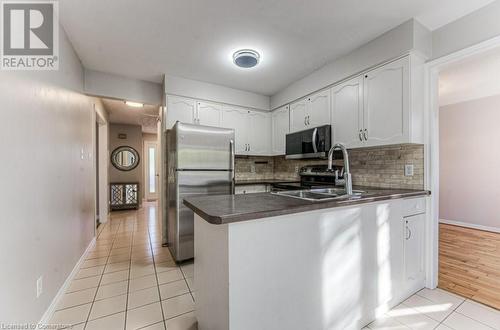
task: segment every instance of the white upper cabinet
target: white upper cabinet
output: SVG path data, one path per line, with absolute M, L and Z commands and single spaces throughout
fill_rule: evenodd
M 270 155 L 272 142 L 271 135 L 271 114 L 267 113 L 254 111 L 250 111 L 248 115 L 250 124 L 250 129 L 247 134 L 249 147 L 248 154 L 251 155 Z
M 312 128 L 324 125 L 330 124 L 330 111 L 331 107 L 330 100 L 330 91 L 331 90 L 327 89 L 314 94 L 307 98 L 307 122 L 307 127 Z
M 409 91 L 410 85 L 409 58 L 403 58 L 366 73 L 364 77 L 364 129 L 363 134 L 366 134 L 366 146 L 372 146 L 394 144 L 409 142 L 410 136 L 409 128 L 410 122 L 410 102 Z
M 290 133 L 290 127 L 289 123 L 290 119 L 289 111 L 289 107 L 290 106 L 286 105 L 272 112 L 272 155 L 284 155 L 285 153 L 286 134 Z
M 198 101 L 197 104 L 197 114 L 196 123 L 201 125 L 217 127 L 220 127 L 221 123 L 221 117 L 222 105 L 218 104 Z
M 364 142 L 363 135 L 363 76 L 359 76 L 336 86 L 332 88 L 332 121 L 333 139 L 334 143 L 341 143 L 345 145 L 349 148 L 353 148 L 363 146 Z
M 235 130 L 235 154 L 247 154 L 249 148 L 248 145 L 248 128 L 249 124 L 248 115 L 249 111 L 241 108 L 229 106 L 223 106 L 222 114 L 221 119 L 221 127 L 226 128 L 231 128 Z
M 290 105 L 290 131 L 294 132 L 329 124 L 330 124 L 330 90 L 323 90 L 299 101 L 295 102 Z
M 191 99 L 174 96 L 167 96 L 166 119 L 166 129 L 171 129 L 177 121 L 184 123 L 188 123 L 192 124 L 195 123 L 196 113 L 196 101 Z
M 413 56 L 409 56 L 389 63 L 350 80 L 337 85 L 332 88 L 332 124 L 335 143 L 343 143 L 349 148 L 377 146 L 406 143 L 423 143 L 423 108 L 422 104 L 423 94 L 422 70 L 423 60 Z
M 303 130 L 307 128 L 307 113 L 306 108 L 307 98 L 299 101 L 295 102 L 290 105 L 290 132 L 294 132 Z

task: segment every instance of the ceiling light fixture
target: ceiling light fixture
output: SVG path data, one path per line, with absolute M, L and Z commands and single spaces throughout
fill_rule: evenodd
M 244 49 L 236 51 L 233 55 L 233 61 L 236 66 L 243 68 L 250 68 L 254 67 L 259 63 L 260 59 L 260 55 L 257 51 L 249 49 Z
M 125 104 L 131 107 L 140 108 L 144 106 L 144 104 L 142 103 L 129 101 L 125 101 Z

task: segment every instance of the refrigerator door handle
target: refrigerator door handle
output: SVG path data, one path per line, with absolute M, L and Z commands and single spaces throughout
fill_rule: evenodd
M 231 180 L 231 194 L 235 195 L 235 147 L 234 140 L 231 139 L 230 142 L 230 160 Z

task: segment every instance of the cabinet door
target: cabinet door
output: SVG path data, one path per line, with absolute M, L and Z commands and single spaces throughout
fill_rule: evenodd
M 201 102 L 197 102 L 197 123 L 201 125 L 217 127 L 220 127 L 221 116 L 221 112 L 222 106 L 218 104 L 213 103 Z
M 403 143 L 409 141 L 409 58 L 404 58 L 369 72 L 365 75 L 364 82 L 364 127 L 368 138 L 367 145 L 371 146 Z
M 289 124 L 290 117 L 289 114 L 289 107 L 288 105 L 275 110 L 272 114 L 272 155 L 285 155 L 285 150 L 286 134 L 288 134 L 290 129 Z
M 195 100 L 173 96 L 167 96 L 167 108 L 166 112 L 167 118 L 167 125 L 166 129 L 171 129 L 176 122 L 179 121 L 183 123 L 187 123 L 191 124 L 195 122 L 196 108 L 196 104 Z
M 421 288 L 424 283 L 424 240 L 425 218 L 425 214 L 412 216 L 403 218 L 404 222 L 404 270 L 407 292 L 408 294 Z
M 222 111 L 221 120 L 221 127 L 226 128 L 231 128 L 235 130 L 235 154 L 248 154 L 247 148 L 248 140 L 247 136 L 249 128 L 250 123 L 248 117 L 249 111 L 241 108 L 226 106 L 224 106 Z
M 254 155 L 269 155 L 271 152 L 271 115 L 267 113 L 252 111 L 248 115 L 250 123 L 250 129 L 248 133 L 249 154 Z
M 350 148 L 360 147 L 364 145 L 363 134 L 363 76 L 359 76 L 332 88 L 332 121 L 333 139 L 334 143 L 342 143 Z
M 313 128 L 319 126 L 326 125 L 330 124 L 330 114 L 331 110 L 330 97 L 330 89 L 321 91 L 308 97 L 307 108 L 307 119 L 306 121 L 308 128 Z
M 290 105 L 290 131 L 295 132 L 303 130 L 307 128 L 307 123 L 306 119 L 307 114 L 306 109 L 306 105 L 307 99 L 303 99 L 305 100 L 298 101 Z

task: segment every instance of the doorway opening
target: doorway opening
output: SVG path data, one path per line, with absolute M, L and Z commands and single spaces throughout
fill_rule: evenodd
M 439 242 L 438 287 L 495 308 L 500 309 L 500 174 L 500 152 L 496 146 L 500 138 L 500 130 L 498 126 L 500 119 L 500 47 L 493 48 L 467 56 L 446 65 L 439 70 L 439 103 L 436 128 L 438 132 L 438 138 L 434 142 L 438 144 L 439 173 L 438 178 L 438 198 Z
M 144 168 L 145 177 L 144 181 L 145 183 L 145 199 L 148 201 L 154 201 L 158 199 L 159 172 L 158 142 L 156 141 L 144 141 L 144 148 L 145 170 Z

